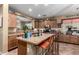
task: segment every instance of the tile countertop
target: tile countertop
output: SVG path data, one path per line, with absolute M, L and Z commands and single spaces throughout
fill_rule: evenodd
M 40 36 L 28 38 L 17 37 L 18 40 L 24 41 L 31 44 L 38 45 L 49 38 L 49 37 L 56 36 L 53 34 L 42 34 L 44 35 Z
M 8 34 L 8 36 L 20 35 L 23 35 L 25 33 L 10 33 L 12 34 Z

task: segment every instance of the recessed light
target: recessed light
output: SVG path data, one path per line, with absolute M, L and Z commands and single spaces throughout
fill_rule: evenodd
M 48 6 L 48 4 L 44 4 L 44 6 Z
M 42 15 L 38 14 L 38 18 L 39 17 Z
M 29 8 L 28 11 L 31 12 L 32 12 L 32 8 Z

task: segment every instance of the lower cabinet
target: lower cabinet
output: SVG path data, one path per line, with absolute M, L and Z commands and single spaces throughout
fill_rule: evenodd
M 75 35 L 67 35 L 61 34 L 63 35 L 59 35 L 59 41 L 64 42 L 76 44 L 79 44 L 79 37 Z
M 72 43 L 76 43 L 76 45 L 78 40 L 77 36 L 71 36 L 71 40 L 70 38 L 71 42 Z
M 16 36 L 9 36 L 8 39 L 8 51 L 9 51 L 17 47 L 18 40 L 17 42 Z
M 18 39 L 17 41 L 16 37 L 22 37 L 23 35 L 24 34 L 20 34 L 16 35 L 8 36 L 8 51 L 9 51 L 17 47 L 18 43 Z
M 77 44 L 79 44 L 79 35 L 77 38 Z
M 70 42 L 70 36 L 68 35 L 64 35 L 63 38 L 64 38 L 64 42 Z

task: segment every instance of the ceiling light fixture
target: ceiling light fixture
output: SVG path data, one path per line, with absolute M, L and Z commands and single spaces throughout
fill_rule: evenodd
M 38 14 L 38 18 L 39 17 L 42 15 Z
M 32 8 L 29 8 L 28 11 L 31 12 L 32 12 Z

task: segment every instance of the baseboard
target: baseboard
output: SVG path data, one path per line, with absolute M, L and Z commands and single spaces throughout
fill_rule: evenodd
M 13 50 L 17 48 L 18 47 L 15 47 L 9 50 L 8 51 L 8 52 Z
M 60 41 L 57 42 L 64 43 L 76 45 L 79 45 L 79 44 L 73 43 L 66 42 Z

